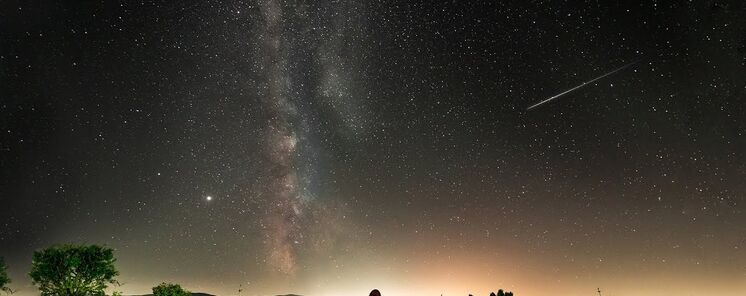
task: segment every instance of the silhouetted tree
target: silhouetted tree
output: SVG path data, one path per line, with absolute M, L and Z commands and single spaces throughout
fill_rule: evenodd
M 179 284 L 169 283 L 164 282 L 157 286 L 152 288 L 154 296 L 191 296 L 191 292 L 183 289 Z
M 513 296 L 513 292 L 507 292 L 506 291 L 505 296 Z
M 501 289 L 499 289 L 497 293 L 497 296 L 505 296 L 504 291 Z
M 29 274 L 33 284 L 38 286 L 42 296 L 80 296 L 105 295 L 104 291 L 109 284 L 118 284 L 114 277 L 119 275 L 114 265 L 115 260 L 112 249 L 96 245 L 61 245 L 34 252 L 32 259 L 32 266 Z
M 492 293 L 491 291 L 490 296 L 496 296 L 496 295 L 493 291 Z
M 7 266 L 5 265 L 4 258 L 0 256 L 0 291 L 10 294 L 14 292 L 8 287 L 7 286 L 11 281 L 7 273 Z

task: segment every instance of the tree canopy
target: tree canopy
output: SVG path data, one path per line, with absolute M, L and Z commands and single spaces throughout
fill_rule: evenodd
M 191 296 L 191 292 L 183 289 L 179 284 L 169 283 L 162 283 L 157 286 L 152 288 L 154 296 Z
M 34 252 L 32 259 L 32 266 L 29 274 L 33 284 L 38 286 L 42 296 L 80 296 L 105 295 L 104 291 L 109 284 L 118 284 L 114 278 L 119 274 L 114 265 L 116 260 L 112 249 L 96 245 L 61 245 Z

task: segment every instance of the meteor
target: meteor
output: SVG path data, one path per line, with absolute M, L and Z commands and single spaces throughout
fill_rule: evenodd
M 637 63 L 639 61 L 634 61 L 605 74 L 583 83 L 577 86 L 544 100 L 537 103 L 531 106 L 526 109 L 527 111 L 553 100 L 566 94 L 592 83 L 622 70 Z

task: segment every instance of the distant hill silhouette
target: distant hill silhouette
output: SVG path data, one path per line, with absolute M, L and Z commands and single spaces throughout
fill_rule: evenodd
M 215 295 L 204 293 L 191 293 L 192 296 L 215 296 Z M 130 296 L 153 296 L 153 294 L 145 294 L 143 295 L 127 295 Z
M 191 292 L 192 296 L 215 296 L 215 295 L 204 293 L 192 293 Z M 303 295 L 293 294 L 286 294 L 282 295 L 275 295 L 278 296 L 301 296 Z M 130 296 L 153 296 L 153 294 L 145 294 L 143 295 L 127 295 Z

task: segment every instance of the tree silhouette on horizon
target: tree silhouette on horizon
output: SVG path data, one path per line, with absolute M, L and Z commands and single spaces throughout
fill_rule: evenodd
M 499 289 L 496 295 L 495 292 L 491 292 L 490 295 L 491 296 L 513 296 L 513 292 L 507 292 L 501 289 Z M 471 296 L 471 294 L 469 295 Z

